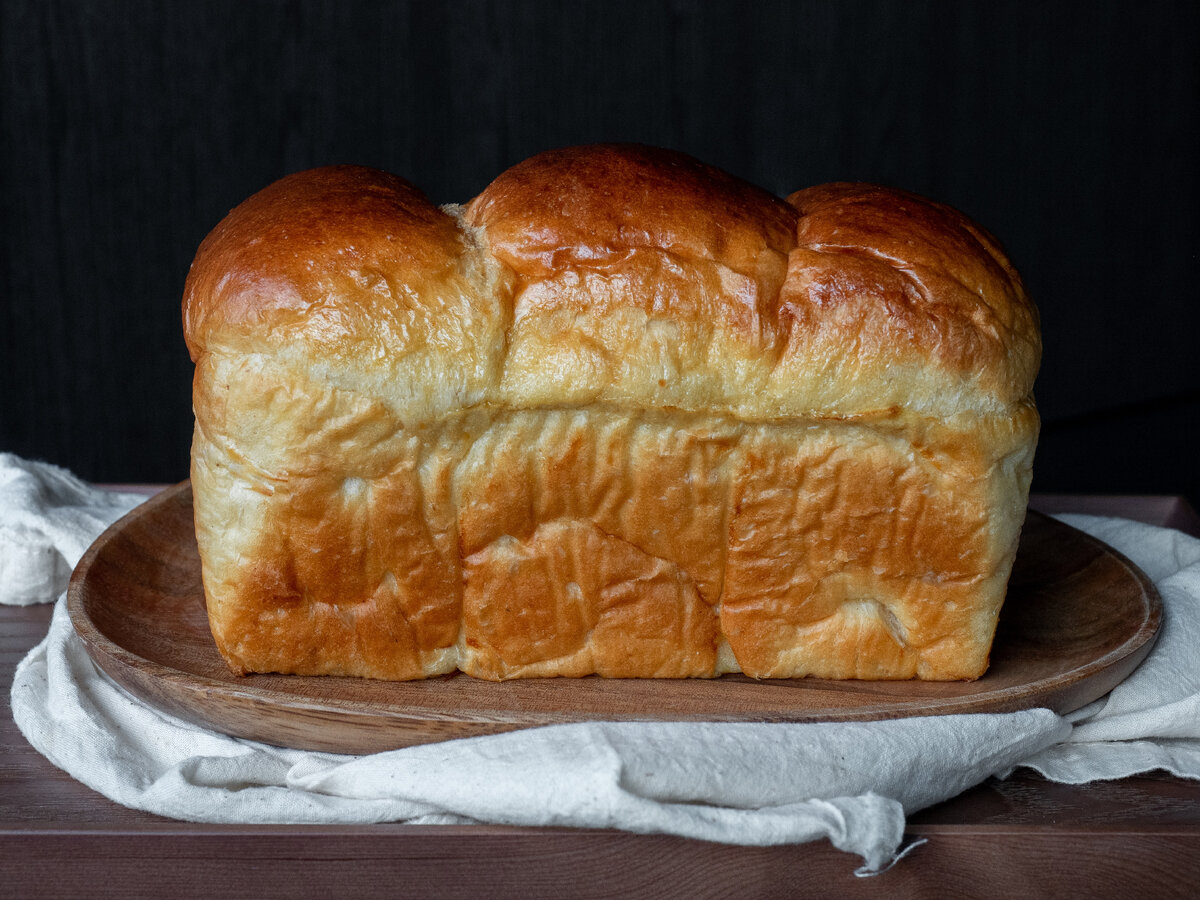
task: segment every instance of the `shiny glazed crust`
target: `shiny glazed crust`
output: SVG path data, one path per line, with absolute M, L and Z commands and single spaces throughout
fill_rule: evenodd
M 984 671 L 1024 511 L 1039 420 L 1030 394 L 1041 351 L 1036 312 L 995 240 L 955 211 L 909 194 L 867 185 L 826 185 L 780 199 L 683 155 L 631 145 L 552 150 L 506 171 L 467 206 L 438 209 L 404 180 L 365 168 L 337 167 L 290 175 L 238 206 L 201 245 L 184 291 L 184 331 L 195 365 L 192 482 L 210 622 L 218 647 L 233 670 L 411 679 L 460 670 L 488 679 L 537 676 L 703 677 L 738 671 L 757 677 L 974 679 Z

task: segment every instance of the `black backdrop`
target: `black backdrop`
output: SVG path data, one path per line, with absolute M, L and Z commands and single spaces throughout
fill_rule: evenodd
M 583 2 L 198 2 L 4 0 L 0 5 L 0 185 L 3 249 L 0 265 L 0 449 L 57 462 L 91 479 L 173 481 L 187 476 L 191 367 L 181 340 L 178 299 L 195 245 L 232 205 L 284 173 L 326 163 L 355 162 L 389 169 L 416 181 L 436 202 L 466 200 L 505 167 L 544 148 L 603 140 L 641 141 L 681 149 L 780 193 L 827 180 L 872 180 L 904 187 L 958 206 L 1002 238 L 1042 310 L 1046 355 L 1036 391 L 1045 422 L 1033 486 L 1039 490 L 1182 492 L 1200 502 L 1197 423 L 1200 419 L 1199 184 L 1200 20 L 1193 2 L 682 2 L 587 0 Z

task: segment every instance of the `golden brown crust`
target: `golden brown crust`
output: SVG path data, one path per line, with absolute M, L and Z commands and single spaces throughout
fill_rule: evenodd
M 660 250 L 681 258 L 714 261 L 749 277 L 777 264 L 795 244 L 796 212 L 777 197 L 684 154 L 646 146 L 626 144 L 573 147 L 544 152 L 505 171 L 467 206 L 467 221 L 488 231 L 492 253 L 521 275 L 540 277 L 571 267 L 603 267 L 641 249 Z M 643 298 L 631 296 L 629 303 L 641 303 Z
M 732 514 L 721 625 L 743 671 L 761 678 L 815 673 L 828 678 L 898 679 L 912 677 L 943 680 L 979 677 L 984 671 L 1021 520 L 1037 417 L 1029 407 L 1012 419 L 980 422 L 970 429 L 927 422 L 876 426 L 830 423 L 818 428 L 763 427 L 746 437 L 733 478 Z
M 408 422 L 429 421 L 489 398 L 502 362 L 508 318 L 507 298 L 498 267 L 478 249 L 454 216 L 432 205 L 416 188 L 395 176 L 362 167 L 338 166 L 296 173 L 270 186 L 235 208 L 201 245 L 186 282 L 183 304 L 185 338 L 197 364 L 208 351 L 250 355 L 268 349 L 300 371 L 343 389 L 367 392 Z
M 782 200 L 677 153 L 611 144 L 545 153 L 504 173 L 465 209 L 438 210 L 404 180 L 353 166 L 317 170 L 288 177 L 239 205 L 202 245 L 186 285 L 183 323 L 196 368 L 192 480 L 210 621 L 220 649 L 233 669 L 416 679 L 457 669 L 492 679 L 541 675 L 708 676 L 739 670 L 758 677 L 972 678 L 982 672 L 1020 528 L 1038 424 L 1029 393 L 1040 350 L 1036 312 L 996 242 L 957 212 L 901 192 L 861 185 L 823 185 Z
M 853 344 L 860 365 L 868 361 L 909 368 L 943 367 L 951 376 L 970 383 L 1005 406 L 1029 395 L 1040 361 L 1041 348 L 1038 315 L 1019 277 L 994 238 L 957 211 L 909 193 L 872 185 L 835 183 L 793 193 L 787 200 L 800 212 L 798 239 L 780 301 L 782 314 L 791 324 L 794 355 L 836 355 L 837 348 Z
M 364 320 L 381 313 L 391 279 L 418 293 L 425 282 L 444 273 L 462 253 L 462 242 L 454 220 L 429 202 L 417 188 L 396 176 L 359 166 L 333 166 L 287 176 L 242 202 L 202 241 L 185 286 L 183 309 L 185 335 L 194 360 L 215 330 L 229 328 L 253 330 L 258 341 L 269 335 L 273 317 L 280 321 L 303 317 L 331 301 L 345 314 L 359 301 Z M 330 316 L 327 328 L 347 323 Z M 373 289 L 356 292 L 356 281 Z

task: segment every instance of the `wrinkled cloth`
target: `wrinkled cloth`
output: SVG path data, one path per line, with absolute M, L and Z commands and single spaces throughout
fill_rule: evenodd
M 26 460 L 9 453 L 0 453 L 0 605 L 28 605 L 51 602 L 65 589 L 73 568 L 96 537 L 113 522 L 146 497 L 140 495 L 110 492 L 87 485 L 66 470 L 46 463 Z
M 1048 748 L 1022 762 L 1051 780 L 1069 784 L 1122 777 L 1159 768 L 1183 778 L 1200 779 L 1200 540 L 1179 532 L 1125 520 L 1066 514 L 1057 518 L 1094 536 L 1123 553 L 1155 583 L 1164 604 L 1163 623 L 1153 650 L 1136 671 L 1105 697 L 1067 716 L 1074 726 L 1067 740 Z
M 408 748 L 358 757 L 284 749 L 214 734 L 170 716 L 126 694 L 98 671 L 77 639 L 60 596 L 48 635 L 18 666 L 12 690 L 13 717 L 31 744 L 71 776 L 125 806 L 189 821 L 235 823 L 477 823 L 614 828 L 748 845 L 795 843 L 823 838 L 864 860 L 858 874 L 874 874 L 899 856 L 906 815 L 953 796 L 987 778 L 1027 765 L 1058 781 L 1079 782 L 1162 768 L 1184 777 L 1200 778 L 1200 632 L 1200 542 L 1183 534 L 1123 520 L 1064 515 L 1063 519 L 1123 551 L 1159 585 L 1166 611 L 1163 632 L 1146 662 L 1110 695 L 1065 718 L 1043 708 L 1014 713 L 940 716 L 867 723 L 768 724 L 682 723 L 595 723 L 555 726 Z M 64 495 L 73 507 L 88 509 L 93 500 L 106 511 L 132 500 L 113 500 L 75 482 L 85 493 Z M 97 534 L 107 513 L 95 519 L 78 516 L 73 548 Z M 37 509 L 57 522 L 63 520 L 44 502 Z

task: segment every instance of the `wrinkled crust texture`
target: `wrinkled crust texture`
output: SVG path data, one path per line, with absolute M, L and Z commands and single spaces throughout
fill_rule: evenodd
M 184 291 L 184 329 L 195 367 L 192 483 L 209 618 L 217 645 L 233 670 L 413 679 L 460 670 L 485 679 L 544 676 L 707 677 L 738 671 L 757 677 L 965 679 L 983 674 L 1023 518 L 1039 422 L 1031 394 L 1041 349 L 1036 311 L 996 241 L 953 209 L 901 192 L 869 185 L 829 184 L 780 199 L 678 153 L 619 145 L 552 150 L 508 170 L 465 207 L 437 208 L 403 179 L 355 166 L 320 169 L 284 178 L 235 209 L 201 245 Z

